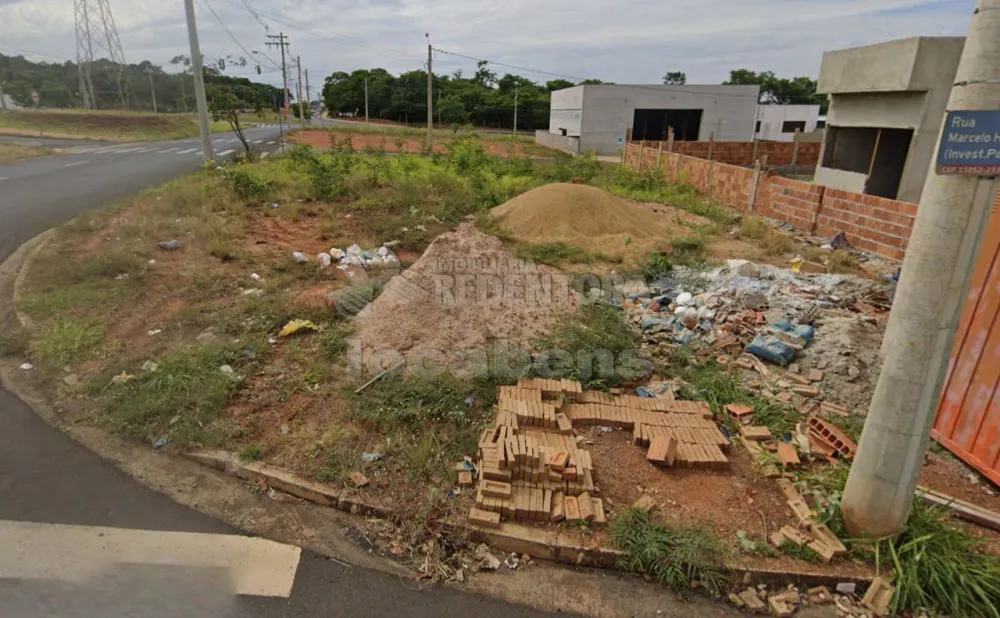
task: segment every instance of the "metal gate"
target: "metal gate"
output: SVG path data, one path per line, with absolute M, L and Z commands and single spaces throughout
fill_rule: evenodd
M 975 266 L 968 296 L 964 306 L 932 434 L 933 438 L 996 483 L 1000 484 L 1000 190 L 983 236 L 979 257 Z

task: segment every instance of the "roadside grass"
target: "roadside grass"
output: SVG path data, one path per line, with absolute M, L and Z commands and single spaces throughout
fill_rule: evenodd
M 745 216 L 741 219 L 738 231 L 740 238 L 751 240 L 762 249 L 765 255 L 774 256 L 780 256 L 796 252 L 799 247 L 795 241 L 787 235 L 782 233 L 756 217 Z
M 654 369 L 648 352 L 641 347 L 641 338 L 625 320 L 619 309 L 602 304 L 583 304 L 577 311 L 564 318 L 557 324 L 549 335 L 536 342 L 534 348 L 539 351 L 532 365 L 532 373 L 541 377 L 559 377 L 579 380 L 585 389 L 601 389 L 620 385 L 626 382 L 648 378 Z
M 25 355 L 29 350 L 31 339 L 29 330 L 17 324 L 5 325 L 0 330 L 0 357 L 8 356 L 12 357 Z
M 683 526 L 665 521 L 654 513 L 631 507 L 614 516 L 608 530 L 612 545 L 628 553 L 621 563 L 623 568 L 646 575 L 658 582 L 679 591 L 690 590 L 692 582 L 699 581 L 715 592 L 722 590 L 726 584 L 723 563 L 727 551 L 725 545 L 711 533 L 695 526 Z
M 0 164 L 9 163 L 34 158 L 51 155 L 53 151 L 49 149 L 15 144 L 0 143 Z
M 64 366 L 71 365 L 88 360 L 95 355 L 104 341 L 104 334 L 102 326 L 95 322 L 77 322 L 58 318 L 42 324 L 37 335 L 28 345 L 31 357 L 39 371 L 45 375 L 53 375 L 61 370 Z
M 198 134 L 197 116 L 193 115 L 177 114 L 156 114 L 124 111 L 66 110 L 47 110 L 43 111 L 21 110 L 17 111 L 0 111 L 0 133 L 37 136 L 40 131 L 46 136 L 54 138 L 152 140 L 161 140 L 188 137 Z

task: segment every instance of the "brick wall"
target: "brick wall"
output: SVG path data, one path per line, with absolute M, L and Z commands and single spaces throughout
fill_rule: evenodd
M 754 165 L 754 142 L 712 142 L 712 160 L 732 165 L 749 166 Z M 757 157 L 768 156 L 768 165 L 779 166 L 791 165 L 795 144 L 791 142 L 757 142 Z M 672 152 L 708 160 L 709 142 L 676 141 Z M 817 165 L 822 144 L 814 142 L 800 142 L 796 165 L 811 166 Z M 661 142 L 666 152 L 667 142 L 646 141 L 646 146 L 657 150 Z
M 857 248 L 902 261 L 917 211 L 916 204 L 833 189 L 811 183 L 761 174 L 758 180 L 751 211 L 748 206 L 753 188 L 755 171 L 748 168 L 665 151 L 661 153 L 655 148 L 633 143 L 626 146 L 625 165 L 636 170 L 641 160 L 643 170 L 660 169 L 668 181 L 689 183 L 700 193 L 738 210 L 787 222 L 799 229 L 821 236 L 832 237 L 841 232 L 845 233 L 849 243 Z

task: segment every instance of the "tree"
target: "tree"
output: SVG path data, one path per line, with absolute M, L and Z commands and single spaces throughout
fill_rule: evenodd
M 223 89 L 213 93 L 209 103 L 209 108 L 214 121 L 227 121 L 242 144 L 245 150 L 248 159 L 253 155 L 250 145 L 243 132 L 239 117 L 242 107 L 240 98 L 229 89 Z
M 737 69 L 731 71 L 729 80 L 722 83 L 728 85 L 759 85 L 761 89 L 759 102 L 763 103 L 820 105 L 822 113 L 826 113 L 828 106 L 828 101 L 825 96 L 816 94 L 817 82 L 807 77 L 779 78 L 773 72 L 765 71 L 759 73 L 746 69 Z
M 576 85 L 575 83 L 567 80 L 561 79 L 557 79 L 546 82 L 546 88 L 551 92 L 557 90 L 573 87 Z
M 669 72 L 662 78 L 663 84 L 668 85 L 683 85 L 687 83 L 687 77 L 685 72 L 677 71 Z

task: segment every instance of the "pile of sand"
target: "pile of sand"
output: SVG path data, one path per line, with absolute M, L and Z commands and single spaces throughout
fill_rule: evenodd
M 520 260 L 504 249 L 499 239 L 479 232 L 472 223 L 465 223 L 454 232 L 443 234 L 434 240 L 421 258 L 401 274 L 392 278 L 378 297 L 358 318 L 358 335 L 367 356 L 372 349 L 391 348 L 406 353 L 418 350 L 437 349 L 449 354 L 460 349 L 484 349 L 499 339 L 527 348 L 533 340 L 546 333 L 560 316 L 575 309 L 577 304 L 571 289 L 572 279 L 555 269 Z
M 653 246 L 676 234 L 678 225 L 667 217 L 641 205 L 622 200 L 596 187 L 576 184 L 549 184 L 529 191 L 493 209 L 491 214 L 521 240 L 534 243 L 547 243 L 562 242 L 590 250 L 616 256 L 633 255 L 651 250 Z

